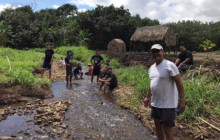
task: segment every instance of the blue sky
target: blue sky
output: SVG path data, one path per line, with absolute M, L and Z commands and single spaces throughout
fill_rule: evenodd
M 142 18 L 147 17 L 152 19 L 156 19 L 163 23 L 171 22 L 175 22 L 185 20 L 199 20 L 205 22 L 216 21 L 220 21 L 220 4 L 219 0 L 0 0 L 0 12 L 4 10 L 5 8 L 10 7 L 15 8 L 19 6 L 30 5 L 35 12 L 41 9 L 50 8 L 56 8 L 66 3 L 74 4 L 78 7 L 79 11 L 89 10 L 94 8 L 98 5 L 110 6 L 110 4 L 114 4 L 114 6 L 119 7 L 122 5 L 130 11 L 131 15 L 139 14 Z
M 23 6 L 24 5 L 30 5 L 34 10 L 35 11 L 36 11 L 47 8 L 54 8 L 56 6 L 60 6 L 67 3 L 74 4 L 70 1 L 66 0 L 1 0 L 0 3 L 0 5 L 4 5 L 9 4 L 13 6 L 17 7 L 21 5 Z M 93 8 L 87 5 L 77 5 L 78 9 L 91 9 Z

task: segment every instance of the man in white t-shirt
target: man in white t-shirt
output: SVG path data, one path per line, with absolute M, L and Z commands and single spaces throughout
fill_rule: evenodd
M 151 105 L 152 109 L 151 112 L 151 116 L 154 120 L 155 125 L 157 134 L 158 140 L 164 140 L 166 135 L 166 140 L 174 140 L 173 132 L 173 128 L 175 125 L 174 121 L 175 117 L 175 112 L 182 113 L 183 113 L 185 109 L 185 105 L 184 90 L 181 77 L 178 69 L 174 63 L 165 59 L 164 60 L 164 55 L 163 48 L 160 44 L 156 44 L 152 46 L 151 51 L 154 61 L 155 59 L 155 64 L 152 65 L 149 70 L 150 84 L 147 95 L 145 99 L 145 107 L 148 107 L 151 100 Z M 178 93 L 179 95 L 179 103 L 178 100 Z M 152 100 L 151 98 L 152 95 Z

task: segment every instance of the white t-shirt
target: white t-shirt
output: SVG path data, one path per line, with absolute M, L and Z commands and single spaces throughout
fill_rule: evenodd
M 65 66 L 65 60 L 60 60 L 60 63 L 63 65 L 61 66 Z
M 177 108 L 178 102 L 178 93 L 176 85 L 174 81 L 171 77 L 175 76 L 179 74 L 179 70 L 178 69 L 174 63 L 164 59 L 157 67 L 156 64 L 154 64 L 149 68 L 150 86 L 152 95 L 151 106 L 159 108 Z

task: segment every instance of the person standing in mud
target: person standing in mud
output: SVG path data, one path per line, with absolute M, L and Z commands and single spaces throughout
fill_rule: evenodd
M 47 48 L 45 51 L 45 55 L 42 70 L 41 76 L 43 77 L 44 75 L 45 70 L 48 70 L 49 72 L 49 79 L 51 79 L 52 73 L 52 65 L 54 57 L 53 58 L 54 52 L 51 48 L 50 44 L 48 42 L 46 46 Z
M 69 83 L 71 87 L 72 86 L 72 82 L 73 70 L 73 55 L 72 51 L 67 51 L 67 57 L 65 58 L 66 68 L 66 79 L 67 85 L 66 83 L 67 87 Z
M 91 81 L 93 84 L 93 80 L 94 76 L 97 76 L 97 82 L 98 84 L 99 76 L 100 76 L 101 64 L 105 63 L 104 62 L 103 58 L 100 54 L 100 52 L 97 48 L 96 53 L 96 55 L 92 56 L 91 60 L 90 61 L 93 65 L 94 66 L 93 71 L 92 78 L 91 76 Z
M 175 125 L 174 121 L 175 117 L 175 112 L 182 113 L 184 112 L 185 108 L 185 103 L 184 90 L 181 77 L 179 73 L 179 71 L 177 67 L 174 63 L 164 59 L 164 54 L 162 45 L 156 44 L 152 46 L 151 51 L 153 58 L 154 59 L 156 63 L 151 66 L 149 70 L 150 83 L 147 95 L 144 101 L 145 108 L 146 107 L 148 107 L 151 100 L 151 116 L 154 120 L 155 125 L 157 134 L 158 140 L 164 140 L 166 136 L 166 140 L 174 140 L 173 132 L 173 128 Z M 179 95 L 179 104 L 178 101 L 178 93 Z M 151 98 L 152 95 L 152 100 Z

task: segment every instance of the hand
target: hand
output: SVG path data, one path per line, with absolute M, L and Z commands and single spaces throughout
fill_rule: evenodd
M 150 106 L 150 99 L 146 98 L 144 100 L 144 105 L 146 108 Z
M 178 109 L 180 114 L 184 112 L 185 108 L 185 101 L 180 101 L 178 105 Z
M 181 69 L 181 67 L 179 65 L 178 68 L 179 72 Z

